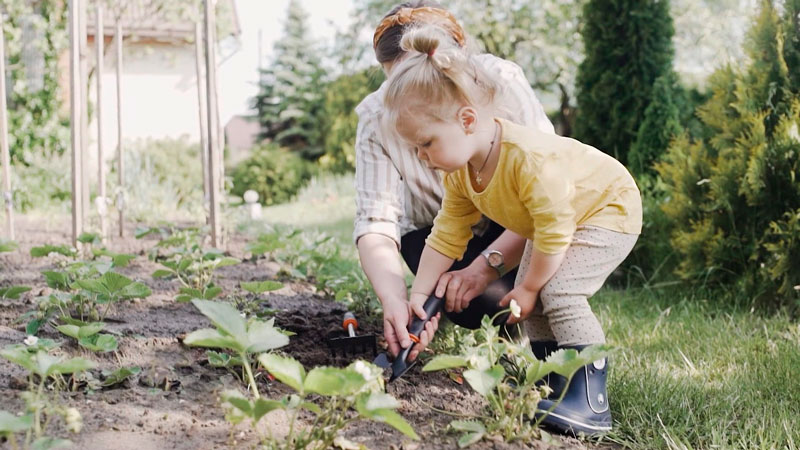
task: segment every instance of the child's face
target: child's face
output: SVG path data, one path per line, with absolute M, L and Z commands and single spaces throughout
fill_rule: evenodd
M 423 161 L 430 168 L 442 170 L 449 173 L 457 170 L 466 165 L 472 155 L 471 149 L 474 145 L 471 141 L 470 136 L 457 120 L 443 121 L 431 118 L 423 114 L 405 114 L 399 118 L 397 130 L 401 137 L 413 146 L 419 159 Z

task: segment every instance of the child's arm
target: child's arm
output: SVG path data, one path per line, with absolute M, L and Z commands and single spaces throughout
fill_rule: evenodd
M 416 277 L 411 288 L 410 301 L 412 310 L 416 315 L 422 319 L 426 318 L 423 306 L 427 299 L 434 290 L 442 274 L 446 272 L 453 263 L 454 260 L 438 252 L 426 244 L 423 250 L 418 268 Z
M 532 252 L 530 265 L 525 275 L 522 283 L 507 294 L 499 303 L 501 307 L 507 307 L 512 299 L 516 300 L 522 310 L 519 317 L 509 316 L 508 323 L 513 324 L 525 320 L 533 310 L 540 290 L 551 279 L 558 269 L 563 261 L 566 251 L 556 254 L 546 254 L 533 247 Z

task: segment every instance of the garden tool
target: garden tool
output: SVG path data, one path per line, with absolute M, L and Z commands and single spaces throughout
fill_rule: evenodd
M 342 323 L 343 329 L 347 332 L 347 336 L 334 338 L 330 338 L 327 342 L 332 355 L 336 358 L 338 349 L 342 356 L 349 354 L 354 354 L 360 352 L 366 352 L 371 348 L 373 355 L 377 353 L 376 337 L 374 334 L 362 335 L 357 336 L 355 332 L 358 327 L 358 323 L 353 313 L 346 312 Z
M 380 353 L 372 363 L 384 369 L 392 368 L 392 373 L 388 381 L 391 382 L 400 377 L 413 367 L 416 361 L 406 361 L 413 346 L 419 342 L 419 336 L 424 329 L 427 322 L 441 310 L 444 302 L 442 298 L 431 295 L 426 301 L 423 307 L 427 318 L 423 320 L 415 316 L 408 328 L 409 336 L 413 342 L 408 348 L 402 349 L 393 362 L 389 360 L 389 356 L 386 352 Z

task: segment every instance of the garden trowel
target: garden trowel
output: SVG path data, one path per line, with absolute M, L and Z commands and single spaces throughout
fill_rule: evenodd
M 391 382 L 405 374 L 417 361 L 408 362 L 407 359 L 412 348 L 415 344 L 419 342 L 419 336 L 424 329 L 427 322 L 439 312 L 443 305 L 443 299 L 432 295 L 426 301 L 423 307 L 427 319 L 423 320 L 415 316 L 408 329 L 409 336 L 412 340 L 412 344 L 408 348 L 402 349 L 395 359 L 391 361 L 388 353 L 384 352 L 378 355 L 372 363 L 384 369 L 391 368 L 392 373 L 388 381 Z

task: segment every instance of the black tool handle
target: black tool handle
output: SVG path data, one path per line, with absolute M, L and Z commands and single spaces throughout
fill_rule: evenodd
M 426 301 L 423 306 L 423 308 L 426 314 L 426 319 L 421 319 L 412 312 L 415 315 L 408 329 L 409 334 L 413 336 L 412 341 L 415 337 L 417 341 L 421 333 L 424 329 L 426 324 L 439 312 L 443 305 L 445 299 L 431 295 Z

